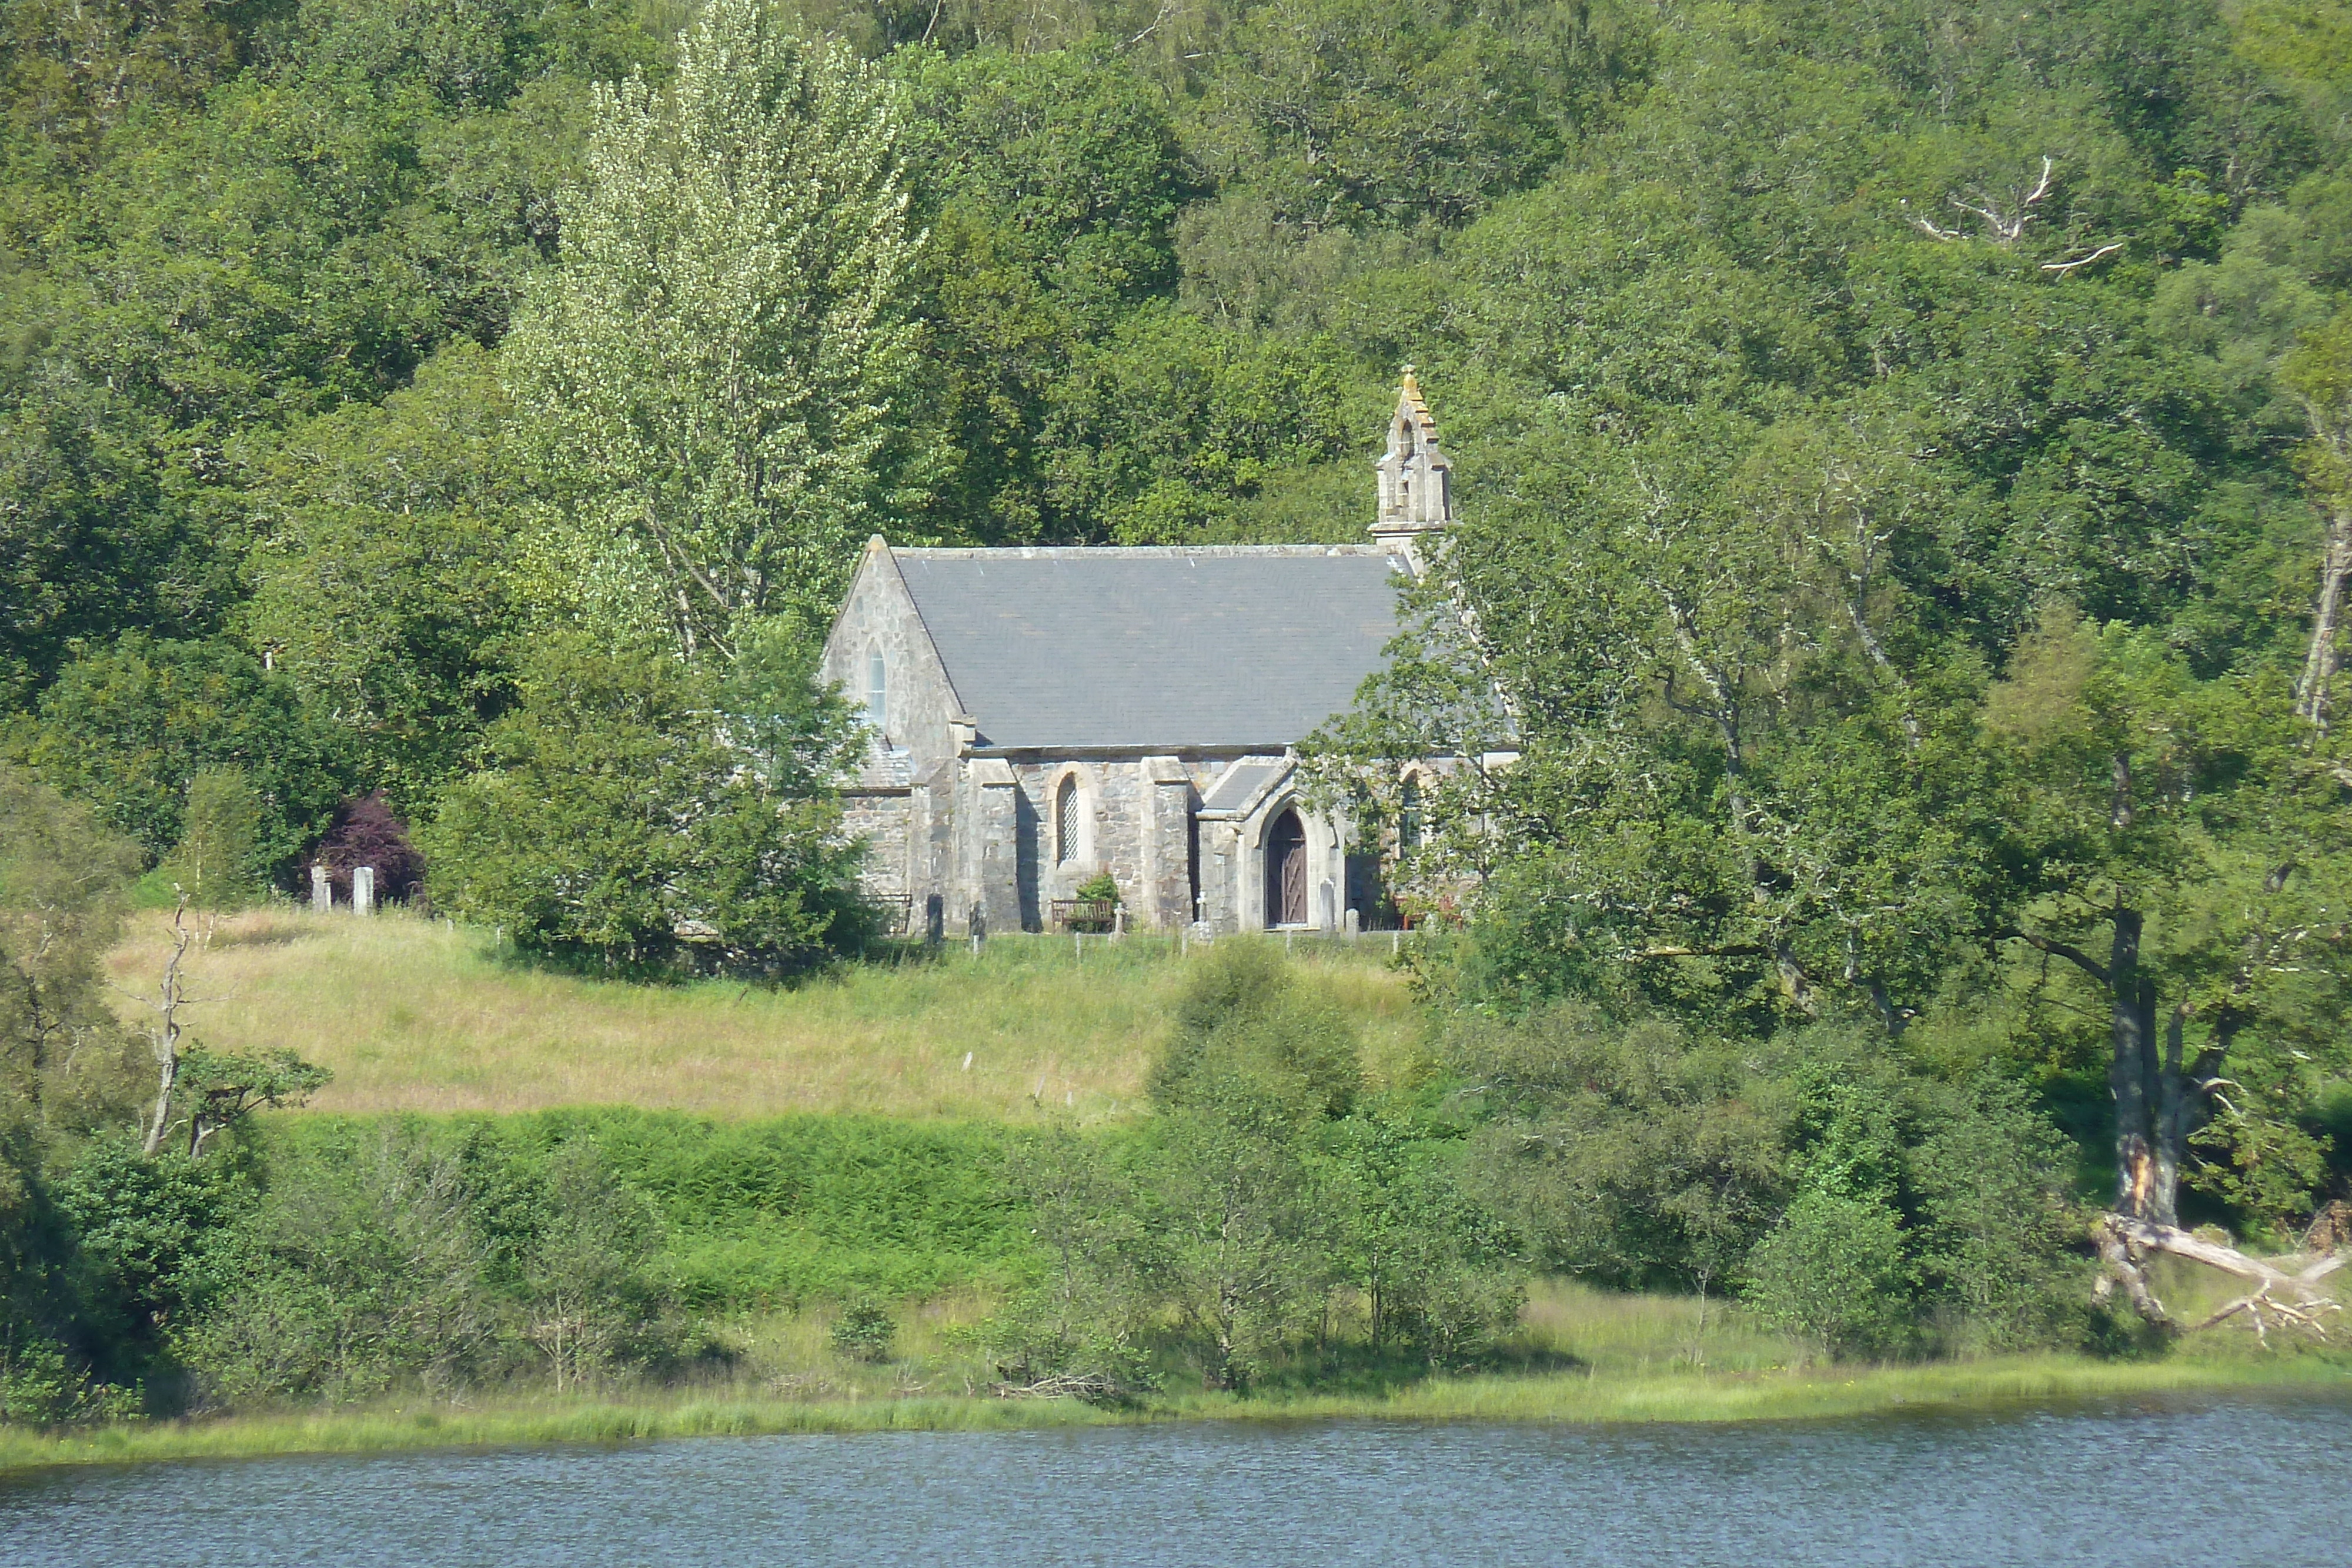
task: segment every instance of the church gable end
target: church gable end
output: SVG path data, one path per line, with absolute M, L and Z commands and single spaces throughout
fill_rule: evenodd
M 821 679 L 835 684 L 876 732 L 878 751 L 899 756 L 899 766 L 911 777 L 957 755 L 952 721 L 961 710 L 955 688 L 888 548 L 878 534 L 870 540 L 827 640 L 820 668 Z

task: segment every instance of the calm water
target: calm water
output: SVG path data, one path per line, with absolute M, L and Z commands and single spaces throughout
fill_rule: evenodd
M 16 1564 L 2063 1564 L 2128 1561 L 2136 1568 L 2352 1564 L 2352 1403 L 2276 1400 L 1764 1427 L 1575 1430 L 1517 1426 L 1229 1425 L 976 1435 L 873 1435 L 698 1440 L 635 1447 L 120 1467 L 0 1481 L 0 1561 Z M 2167 1516 L 2135 1532 L 2132 1503 L 2168 1481 Z

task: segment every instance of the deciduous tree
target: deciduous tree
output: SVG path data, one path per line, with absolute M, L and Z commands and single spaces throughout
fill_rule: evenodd
M 855 743 L 847 714 L 835 702 L 771 694 L 761 705 L 737 683 L 723 687 L 672 654 L 606 650 L 579 632 L 543 638 L 521 676 L 522 704 L 488 733 L 492 766 L 450 788 L 421 841 L 436 904 L 506 931 L 519 947 L 551 958 L 643 973 L 661 972 L 699 952 L 711 962 L 754 971 L 793 967 L 859 939 L 864 917 L 853 888 L 856 846 L 841 833 L 838 803 L 826 792 Z M 777 716 L 795 707 L 813 722 L 788 737 Z
M 863 536 L 890 516 L 893 489 L 921 479 L 894 414 L 914 366 L 907 294 L 919 239 L 908 224 L 900 95 L 886 77 L 837 44 L 797 37 L 759 0 L 711 0 L 679 44 L 675 71 L 658 89 L 641 76 L 597 91 L 587 179 L 568 203 L 560 261 L 535 281 L 504 354 L 518 405 L 569 535 L 550 559 L 592 580 L 576 597 L 610 622 L 649 614 L 685 653 L 734 653 L 762 619 L 782 616 L 813 637 L 829 619 Z

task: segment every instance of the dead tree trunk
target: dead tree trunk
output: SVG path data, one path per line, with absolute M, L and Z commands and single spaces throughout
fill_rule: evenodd
M 2113 935 L 2105 983 L 2109 993 L 2112 1047 L 2110 1082 L 2116 1119 L 2116 1212 L 2168 1225 L 2175 1219 L 2175 1184 L 2165 1180 L 2165 1170 L 2178 1171 L 2178 1155 L 2167 1160 L 2159 1153 L 2164 1135 L 2156 1112 L 2163 1098 L 2157 1049 L 2153 1037 L 2154 983 L 2140 971 L 2140 946 L 2145 922 L 2141 912 L 2118 906 L 2111 914 Z
M 2340 664 L 2337 647 L 2347 578 L 2352 578 L 2352 499 L 2336 497 L 2327 507 L 2328 526 L 2323 557 L 2321 580 L 2305 664 L 2297 685 L 2295 711 L 2324 734 L 2329 727 L 2332 679 Z
M 2162 1058 L 2155 1077 L 2156 1096 L 2151 1110 L 2155 1165 L 2154 1187 L 2163 1197 L 2163 1207 L 2171 1217 L 2166 1223 L 2177 1221 L 2177 1195 L 2189 1128 L 2188 1095 L 2182 1074 L 2183 1040 L 2190 1006 L 2184 1002 L 2173 1008 L 2166 1027 Z M 2143 1019 L 2152 1037 L 2154 1007 L 2152 994 Z
M 2110 959 L 2104 965 L 2068 942 L 2017 929 L 2000 933 L 2076 967 L 2105 993 L 2110 1021 L 2111 1049 L 2109 1077 L 2114 1114 L 2116 1165 L 2116 1213 L 2166 1225 L 2175 1223 L 2178 1178 L 2188 1125 L 2181 1102 L 2185 1087 L 2179 1072 L 2177 1032 L 2169 1058 L 2160 1054 L 2155 1037 L 2157 987 L 2141 965 L 2145 914 L 2125 904 L 2121 893 L 2106 915 L 2111 925 Z
M 173 912 L 173 946 L 164 968 L 155 999 L 145 1004 L 156 1014 L 156 1022 L 146 1030 L 158 1072 L 158 1094 L 143 1132 L 142 1153 L 152 1158 L 161 1147 L 171 1121 L 171 1111 L 183 1058 L 180 1044 L 183 1030 L 178 1013 L 188 1002 L 181 967 L 194 936 L 185 924 L 186 899 L 183 894 Z
M 2342 1312 L 2341 1303 L 2321 1287 L 2324 1281 L 2352 1259 L 2341 1249 L 2304 1264 L 2295 1272 L 2173 1226 L 2154 1224 L 2117 1213 L 2102 1217 L 2096 1234 L 2105 1270 L 2100 1284 L 2102 1293 L 2120 1283 L 2142 1318 L 2168 1328 L 2185 1327 L 2189 1333 L 2210 1328 L 2243 1314 L 2263 1343 L 2273 1323 L 2327 1339 L 2326 1321 Z M 2159 1252 L 2193 1260 L 2246 1281 L 2252 1288 L 2198 1322 L 2177 1326 L 2147 1282 L 2146 1264 Z
M 2168 1331 L 2179 1329 L 2149 1282 L 2146 1267 L 2157 1253 L 2186 1258 L 2247 1281 L 2252 1288 L 2188 1329 L 2193 1332 L 2243 1315 L 2265 1341 L 2270 1326 L 2283 1326 L 2326 1337 L 2325 1319 L 2340 1309 L 2319 1283 L 2348 1260 L 2342 1248 L 2294 1272 L 2179 1228 L 2178 1189 L 2188 1138 L 2200 1117 L 2203 1092 L 2221 1069 L 2243 1017 L 2225 1008 L 2214 1018 L 2212 1039 L 2193 1061 L 2186 1061 L 2185 1034 L 2193 1009 L 2185 1002 L 2172 1009 L 2160 1048 L 2156 1034 L 2158 988 L 2142 966 L 2144 915 L 2119 901 L 2108 912 L 2113 929 L 2109 962 L 2104 966 L 2080 948 L 2055 938 L 2013 929 L 2000 934 L 2073 964 L 2107 992 L 2111 1022 L 2110 1081 L 2116 1117 L 2116 1183 L 2114 1208 L 2101 1218 L 2094 1232 L 2103 1266 L 2096 1290 L 2103 1300 L 2119 1287 L 2140 1317 Z

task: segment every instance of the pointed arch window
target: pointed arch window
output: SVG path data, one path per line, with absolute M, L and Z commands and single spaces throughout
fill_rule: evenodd
M 877 731 L 886 728 L 887 686 L 886 660 L 879 645 L 869 646 L 866 673 L 866 722 Z
M 1080 855 L 1080 822 L 1079 790 L 1075 775 L 1065 775 L 1056 789 L 1055 801 L 1056 863 L 1066 865 L 1075 862 Z
M 1418 776 L 1409 774 L 1403 781 L 1401 791 L 1398 827 L 1399 848 L 1402 852 L 1409 853 L 1421 849 L 1423 831 L 1423 810 Z
M 1306 925 L 1308 917 L 1308 852 L 1304 823 L 1296 809 L 1287 809 L 1270 824 L 1265 840 L 1265 924 L 1268 927 Z

